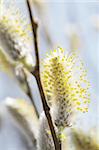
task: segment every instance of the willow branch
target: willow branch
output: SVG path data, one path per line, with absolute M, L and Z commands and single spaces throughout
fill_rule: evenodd
M 38 50 L 37 35 L 37 31 L 38 25 L 34 20 L 32 13 L 30 4 L 28 0 L 27 1 L 27 3 L 29 14 L 32 27 L 34 40 L 33 39 L 35 50 L 36 64 L 34 69 L 32 73 L 35 77 L 37 82 L 37 84 L 40 92 L 43 108 L 43 109 L 45 113 L 49 126 L 52 136 L 55 148 L 55 150 L 61 150 L 61 147 L 57 138 L 54 127 L 50 113 L 50 109 L 48 105 L 47 104 L 45 96 L 41 82 L 40 74 L 40 70 L 39 55 Z

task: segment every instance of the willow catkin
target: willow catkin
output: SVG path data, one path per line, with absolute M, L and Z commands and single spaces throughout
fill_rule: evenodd
M 35 145 L 37 141 L 35 140 L 37 140 L 38 128 L 39 123 L 38 121 L 38 117 L 36 115 L 35 110 L 32 105 L 25 101 L 26 100 L 19 99 L 7 98 L 5 102 L 6 107 L 8 111 L 12 116 L 13 118 L 24 133 L 26 133 L 26 134 L 32 141 L 35 146 L 37 145 Z
M 88 91 L 90 86 L 89 81 L 87 81 L 86 75 L 86 71 L 83 66 L 83 64 L 79 59 L 79 58 L 76 54 L 76 53 L 67 54 L 67 55 L 64 54 L 64 50 L 62 48 L 58 48 L 60 49 L 54 51 L 50 53 L 44 61 L 43 63 L 42 80 L 43 85 L 45 93 L 46 96 L 49 104 L 53 110 L 53 115 L 54 117 L 55 123 L 60 129 L 61 127 L 63 128 L 71 125 L 73 117 L 73 114 L 78 111 L 83 112 L 87 112 L 88 110 L 88 105 L 90 101 L 90 96 L 89 91 Z
M 51 133 L 48 123 L 48 122 L 44 113 L 45 112 L 43 112 L 40 117 L 40 122 L 39 126 L 37 142 L 37 146 L 38 150 L 55 150 L 55 147 Z M 61 131 L 61 133 L 55 125 L 53 120 L 53 123 L 54 127 L 56 134 L 57 138 L 59 141 L 60 143 L 61 141 L 61 145 L 63 149 L 63 150 L 67 150 L 69 148 L 67 136 L 64 132 Z
M 8 10 L 5 6 L 3 9 L 5 10 L 1 16 L 0 14 L 0 44 L 3 48 L 5 50 L 6 48 L 6 51 L 13 61 L 19 61 L 24 64 L 25 67 L 29 69 L 31 69 L 34 65 L 32 57 L 30 45 L 31 43 L 31 39 L 32 39 L 30 34 L 31 30 L 30 25 L 29 25 L 27 20 L 22 19 L 22 17 L 19 11 L 13 8 L 12 10 L 11 6 Z
M 55 150 L 55 149 L 52 137 L 49 127 L 48 122 L 46 118 L 44 113 L 41 114 L 39 129 L 38 132 L 37 149 L 40 150 Z
M 90 132 L 89 134 L 87 134 L 80 130 L 73 130 L 73 135 L 72 133 L 73 139 L 73 140 L 77 149 L 78 150 L 99 150 L 99 144 L 97 143 L 95 139 L 97 138 L 94 136 L 90 136 Z

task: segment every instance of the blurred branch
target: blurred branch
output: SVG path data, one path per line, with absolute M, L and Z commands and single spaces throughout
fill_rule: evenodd
M 48 105 L 47 104 L 43 89 L 41 82 L 40 76 L 40 72 L 39 59 L 38 47 L 37 40 L 37 29 L 38 25 L 34 20 L 31 10 L 31 7 L 29 1 L 27 0 L 27 4 L 30 17 L 32 27 L 34 40 L 35 51 L 36 61 L 36 65 L 33 71 L 32 72 L 32 73 L 35 77 L 37 82 L 40 93 L 43 106 L 44 111 L 48 122 L 49 126 L 52 136 L 55 148 L 55 150 L 61 150 L 61 147 L 57 138 L 54 127 L 50 113 L 50 109 Z
M 39 114 L 34 102 L 31 89 L 28 81 L 27 73 L 25 72 L 25 68 L 22 67 L 24 66 L 18 65 L 16 64 L 18 63 L 14 63 L 10 62 L 10 60 L 7 56 L 5 52 L 0 48 L 0 70 L 5 72 L 12 76 L 16 76 L 17 79 L 22 88 L 28 96 L 30 99 L 33 105 L 33 106 L 35 109 L 36 114 L 39 119 Z M 24 88 L 25 85 L 25 90 Z
M 32 93 L 31 88 L 29 84 L 27 75 L 24 70 L 23 68 L 24 79 L 25 85 L 26 83 L 27 90 L 27 94 L 31 101 L 31 102 L 33 105 L 34 106 L 37 117 L 39 118 L 39 113 L 35 104 L 34 101 Z

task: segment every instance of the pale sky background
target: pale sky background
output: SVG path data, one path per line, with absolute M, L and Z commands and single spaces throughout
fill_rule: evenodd
M 99 81 L 99 2 L 97 1 L 87 1 L 89 0 L 84 1 L 80 0 L 76 1 L 74 0 L 70 1 L 66 0 L 62 1 L 56 0 L 45 0 L 41 2 L 41 9 L 43 6 L 43 9 L 44 15 L 40 15 L 37 9 L 37 7 L 36 6 L 34 10 L 35 12 L 34 13 L 38 20 L 39 24 L 39 34 L 38 32 L 39 40 L 40 58 L 44 58 L 46 53 L 47 52 L 51 49 L 55 48 L 58 46 L 60 46 L 69 51 L 71 50 L 70 38 L 74 31 L 76 34 L 78 38 L 79 36 L 80 40 L 78 47 L 78 50 L 80 50 L 88 70 L 88 75 L 91 82 L 91 101 L 90 108 L 88 113 L 83 115 L 82 116 L 78 121 L 78 124 L 82 124 L 83 125 L 81 127 L 85 130 L 99 125 L 99 109 L 98 111 L 99 105 L 99 85 L 98 87 Z M 23 98 L 27 99 L 28 100 L 27 96 L 26 96 L 16 83 L 15 80 L 10 78 L 9 76 L 2 72 L 0 72 L 0 99 L 1 103 L 6 97 Z M 16 7 L 19 7 L 22 12 L 26 17 L 27 15 L 26 7 L 25 3 L 25 0 L 15 0 L 16 2 Z M 37 87 L 32 91 L 38 108 L 40 112 L 42 109 L 40 101 L 40 98 Z M 45 30 L 45 26 L 48 30 L 48 32 L 50 37 L 53 42 L 53 44 L 49 43 L 46 39 Z M 4 133 L 3 136 L 0 136 L 0 150 L 3 146 L 2 142 L 5 138 Z M 12 148 L 8 149 L 6 148 L 10 146 L 4 146 L 6 147 L 2 149 L 5 150 L 16 150 L 17 146 L 11 149 Z M 5 0 L 7 5 L 10 5 L 11 0 Z M 31 87 L 33 88 L 35 84 L 31 81 Z

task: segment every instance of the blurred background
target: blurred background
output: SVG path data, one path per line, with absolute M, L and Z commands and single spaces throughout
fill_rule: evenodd
M 76 126 L 80 126 L 84 130 L 88 131 L 92 129 L 97 129 L 98 133 L 99 117 L 99 61 L 99 4 L 98 0 L 85 0 L 87 1 L 80 0 L 76 1 L 76 0 L 39 0 L 31 0 L 33 5 L 33 11 L 34 15 L 37 20 L 39 25 L 38 34 L 39 47 L 40 59 L 46 57 L 46 53 L 53 49 L 57 48 L 58 45 L 68 51 L 74 50 L 79 52 L 84 60 L 88 71 L 88 76 L 91 83 L 91 102 L 89 112 L 81 116 L 77 121 Z M 24 150 L 28 149 L 24 146 L 25 140 L 24 138 L 22 142 L 21 133 L 20 133 L 10 121 L 6 115 L 5 117 L 6 123 L 0 133 L 0 150 Z M 28 98 L 21 89 L 14 79 L 10 77 L 6 74 L 0 71 L 0 102 L 4 102 L 6 97 L 21 98 L 28 100 Z M 42 110 L 42 105 L 40 101 L 40 98 L 37 86 L 34 79 L 30 77 L 30 84 L 33 91 L 33 96 L 37 107 L 40 113 Z M 23 16 L 25 16 L 29 21 L 28 15 L 27 8 L 25 0 L 15 0 L 14 5 L 19 8 Z M 5 0 L 5 4 L 7 8 L 11 5 L 11 0 Z M 13 139 L 13 144 L 11 143 Z M 33 48 L 33 45 L 30 46 Z

